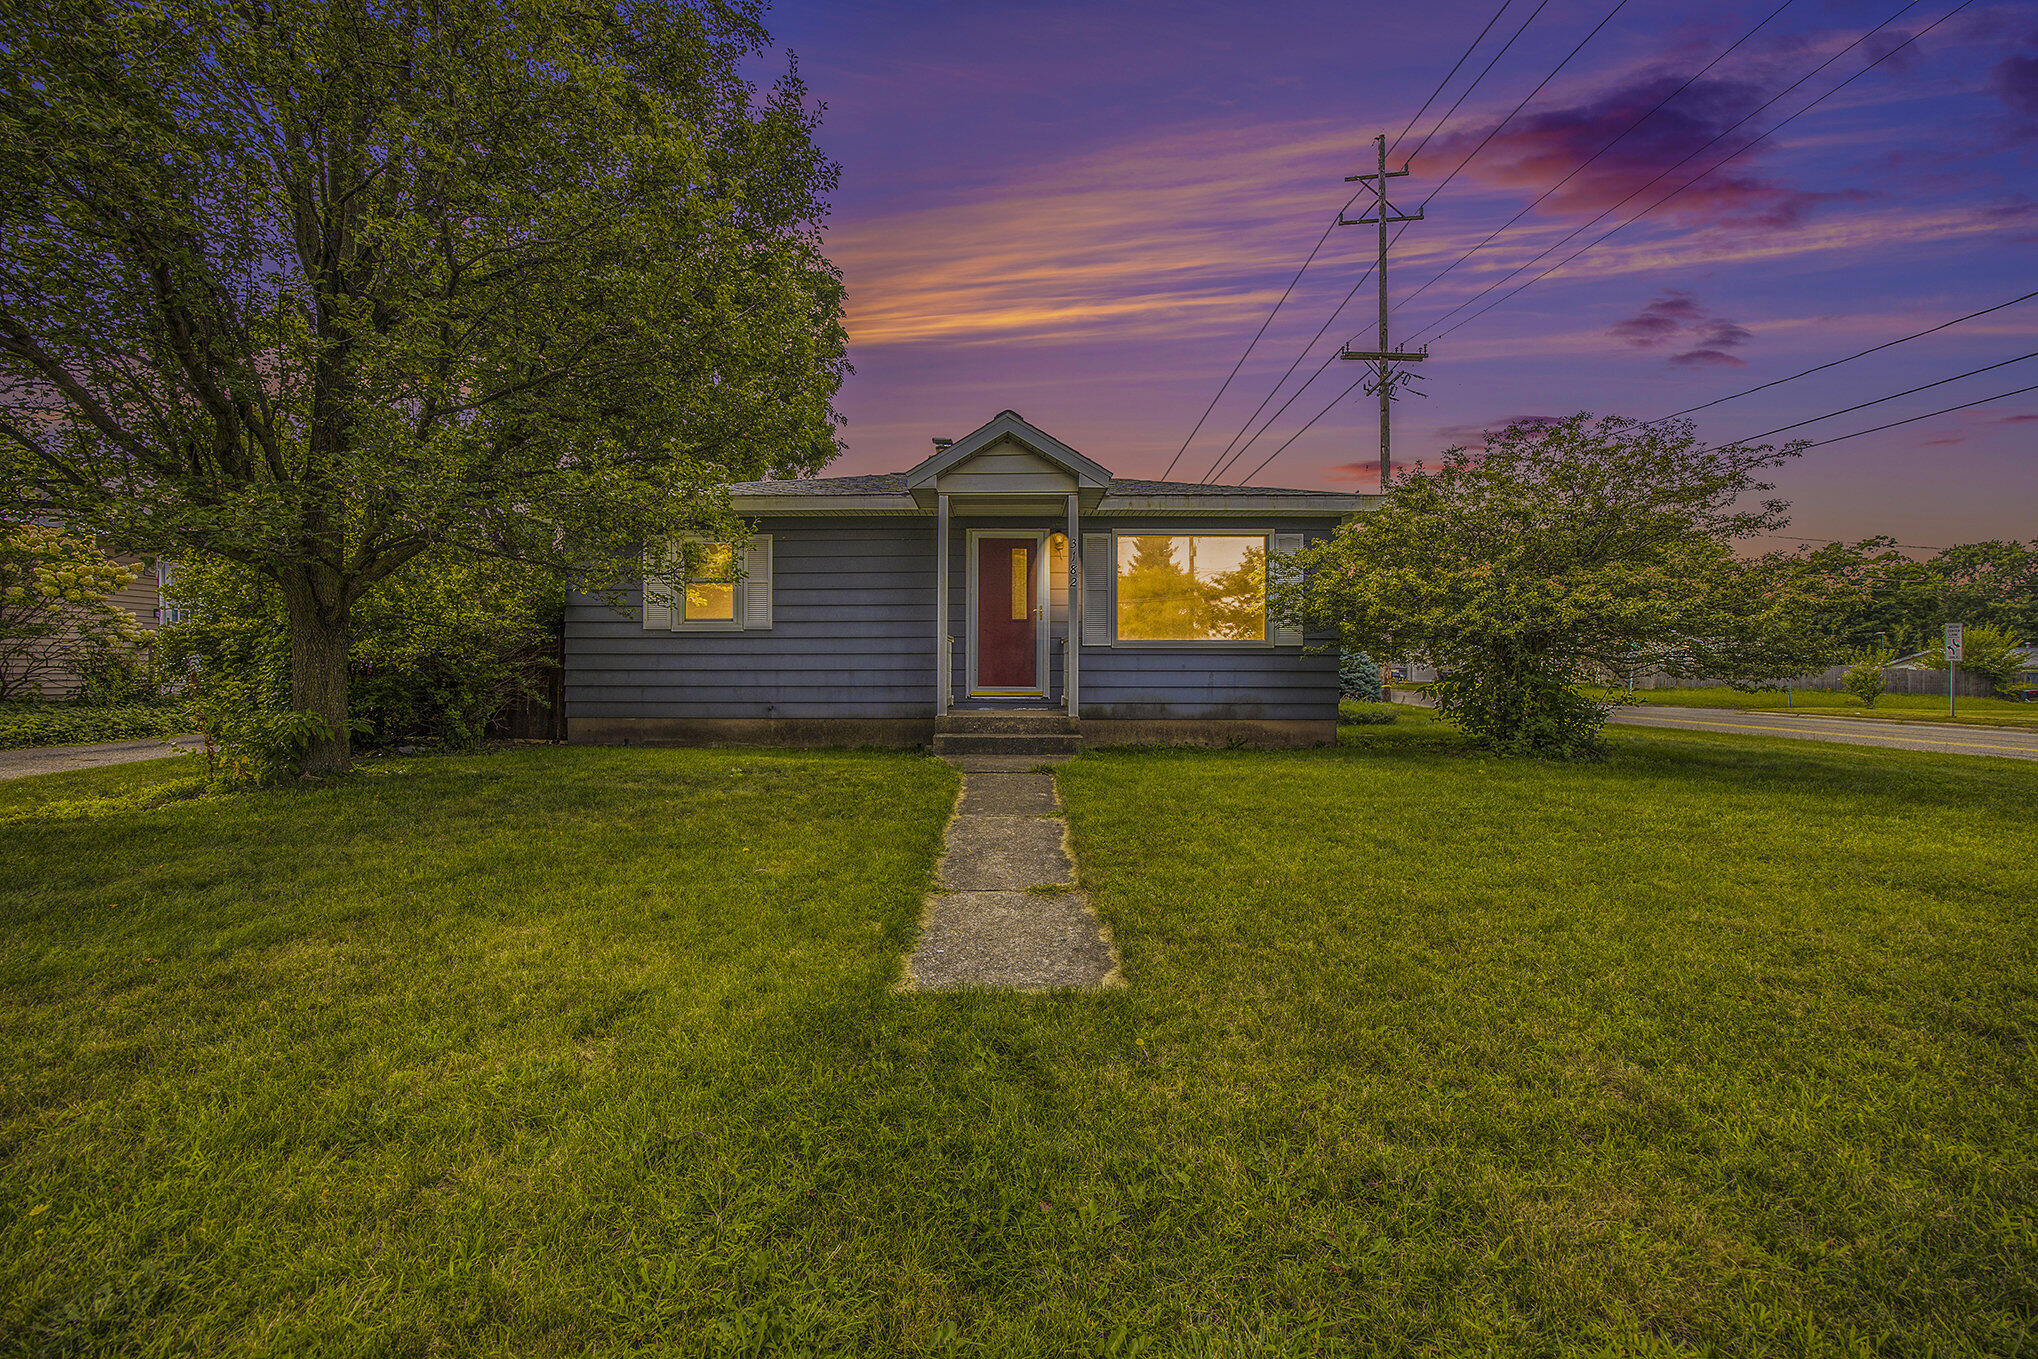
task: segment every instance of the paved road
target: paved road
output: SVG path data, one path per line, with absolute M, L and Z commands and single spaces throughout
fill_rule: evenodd
M 1745 712 L 1733 710 L 1652 705 L 1617 709 L 1610 720 L 1618 724 L 1755 734 L 1861 745 L 2030 760 L 2038 760 L 2038 732 L 1952 724 L 1912 724 L 1876 719 L 1829 717 L 1786 712 Z
M 108 743 L 34 748 L 0 751 L 0 781 L 46 773 L 124 763 L 163 757 L 196 748 L 200 742 L 197 736 L 179 736 L 168 738 L 157 737 Z

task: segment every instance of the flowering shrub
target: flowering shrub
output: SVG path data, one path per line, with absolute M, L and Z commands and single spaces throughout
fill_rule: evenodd
M 126 611 L 108 602 L 107 597 L 137 579 L 135 570 L 104 555 L 89 537 L 37 523 L 0 524 L 0 700 L 34 698 L 60 677 L 80 677 L 88 696 L 115 702 L 141 696 L 149 636 Z

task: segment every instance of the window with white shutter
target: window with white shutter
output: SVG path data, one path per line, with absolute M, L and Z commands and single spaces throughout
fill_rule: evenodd
M 646 630 L 699 631 L 769 629 L 772 625 L 772 548 L 770 535 L 756 535 L 741 549 L 726 541 L 685 539 L 677 541 L 663 557 L 664 575 L 647 574 L 644 584 L 643 617 Z
M 771 535 L 756 535 L 750 541 L 745 553 L 743 591 L 745 599 L 742 616 L 742 626 L 747 630 L 770 630 L 772 626 L 773 558 Z
M 1273 534 L 1273 545 L 1276 561 L 1272 568 L 1281 580 L 1291 579 L 1295 573 L 1277 560 L 1301 551 L 1304 545 L 1304 535 L 1297 533 Z M 1272 631 L 1272 642 L 1276 647 L 1301 647 L 1304 641 L 1301 628 L 1284 621 L 1276 621 Z
M 1112 646 L 1114 631 L 1112 588 L 1115 575 L 1113 537 L 1110 533 L 1083 533 L 1080 566 L 1082 592 L 1081 639 L 1084 646 Z

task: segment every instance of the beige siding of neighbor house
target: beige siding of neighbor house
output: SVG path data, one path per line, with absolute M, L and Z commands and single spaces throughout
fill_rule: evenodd
M 130 556 L 119 556 L 114 560 L 137 571 L 135 579 L 126 586 L 108 596 L 107 601 L 126 610 L 143 629 L 152 632 L 160 625 L 161 597 L 158 571 L 154 560 Z M 79 687 L 79 677 L 67 671 L 59 670 L 45 676 L 40 682 L 40 697 L 46 700 L 66 698 L 75 694 Z

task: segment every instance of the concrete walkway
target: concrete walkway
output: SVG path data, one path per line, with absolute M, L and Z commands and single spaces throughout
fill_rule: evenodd
M 201 739 L 196 736 L 154 737 L 107 743 L 30 748 L 0 751 L 0 781 L 41 774 L 147 760 L 181 753 L 198 747 Z
M 964 772 L 959 802 L 948 827 L 937 892 L 925 904 L 919 943 L 906 963 L 905 990 L 950 990 L 976 987 L 1030 991 L 1122 985 L 1114 949 L 1083 895 L 1074 888 L 1074 867 L 1066 847 L 1067 824 L 1061 815 L 1052 774 L 1039 771 L 1043 764 L 1061 762 L 1051 757 L 956 756 L 949 759 Z

